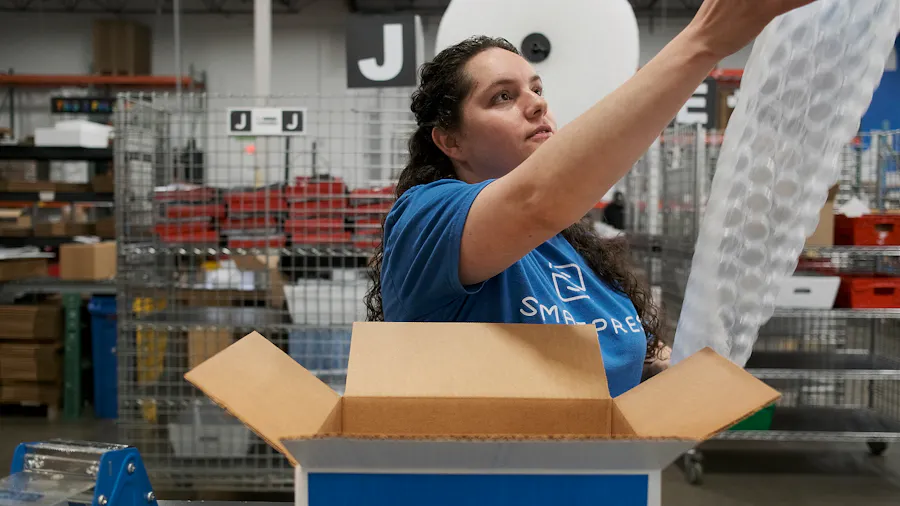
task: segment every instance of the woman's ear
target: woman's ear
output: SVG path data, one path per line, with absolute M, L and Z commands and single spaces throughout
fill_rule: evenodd
M 458 161 L 461 160 L 462 155 L 456 135 L 449 132 L 439 127 L 432 128 L 431 136 L 434 143 L 442 152 L 452 160 Z

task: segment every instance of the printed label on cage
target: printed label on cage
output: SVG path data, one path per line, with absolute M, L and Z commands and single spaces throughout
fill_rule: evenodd
M 253 137 L 258 136 L 279 136 L 306 135 L 306 108 L 294 107 L 292 108 L 232 108 L 227 111 L 227 117 L 229 128 L 227 133 L 231 136 Z

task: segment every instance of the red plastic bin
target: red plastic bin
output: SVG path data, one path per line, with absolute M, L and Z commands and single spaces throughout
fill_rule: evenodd
M 290 204 L 289 218 L 335 217 L 340 216 L 344 213 L 347 207 L 347 200 L 344 198 L 331 199 L 307 201 L 292 201 Z
M 380 235 L 382 232 L 382 219 L 359 219 L 354 222 L 353 229 L 354 227 L 354 233 L 358 236 Z
M 283 235 L 278 235 L 274 236 L 265 236 L 256 238 L 252 237 L 244 237 L 229 239 L 227 243 L 228 247 L 236 249 L 267 248 L 283 248 L 286 244 L 286 237 Z
M 157 236 L 177 236 L 199 232 L 205 232 L 211 230 L 211 224 L 209 219 L 203 219 L 201 220 L 179 221 L 172 221 L 159 223 L 153 228 Z
M 900 278 L 883 277 L 879 278 L 843 276 L 836 301 L 835 307 L 857 309 L 887 309 L 900 308 Z
M 216 244 L 219 240 L 219 233 L 214 230 L 208 230 L 206 231 L 197 231 L 186 233 L 164 234 L 160 235 L 161 241 L 168 244 Z
M 333 232 L 344 232 L 345 223 L 343 218 L 308 218 L 306 219 L 289 219 L 285 221 L 284 226 L 285 233 L 293 234 L 316 233 L 324 232 L 328 233 Z
M 352 242 L 352 236 L 350 232 L 334 232 L 332 233 L 296 234 L 292 235 L 292 243 L 295 245 L 317 245 L 340 244 L 348 244 Z
M 839 214 L 835 218 L 835 245 L 875 246 L 900 246 L 900 215 L 869 215 L 851 218 Z
M 287 201 L 284 197 L 284 192 L 279 189 L 274 190 L 237 192 L 226 195 L 224 199 L 228 209 L 229 215 L 256 213 L 268 213 L 286 212 L 289 210 Z
M 263 229 L 268 229 L 277 228 L 278 222 L 273 216 L 251 216 L 243 218 L 230 218 L 221 223 L 221 231 L 236 232 Z
M 372 249 L 378 247 L 381 243 L 381 238 L 373 236 L 365 236 L 358 238 L 354 239 L 353 244 L 355 247 L 365 249 Z
M 167 219 L 192 218 L 224 218 L 226 213 L 225 206 L 221 204 L 178 204 L 167 206 L 165 211 Z
M 340 179 L 321 181 L 314 181 L 307 177 L 296 177 L 296 186 L 288 187 L 285 191 L 285 196 L 288 201 L 304 201 L 317 200 L 325 198 L 334 198 L 337 196 L 344 196 L 347 192 L 347 185 Z

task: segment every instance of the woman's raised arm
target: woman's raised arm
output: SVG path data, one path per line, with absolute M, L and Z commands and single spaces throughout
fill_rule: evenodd
M 467 218 L 461 243 L 460 280 L 466 286 L 488 279 L 503 271 L 530 251 L 582 218 L 639 159 L 718 62 L 751 42 L 773 18 L 790 10 L 811 3 L 815 0 L 706 0 L 691 23 L 654 58 L 628 81 L 551 137 L 518 167 L 486 187 L 473 202 Z M 591 65 L 587 57 L 583 64 Z

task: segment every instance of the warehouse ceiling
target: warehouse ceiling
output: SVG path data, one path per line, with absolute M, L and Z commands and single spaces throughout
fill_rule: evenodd
M 374 13 L 412 12 L 426 15 L 440 15 L 449 3 L 449 0 L 346 0 L 351 12 Z M 664 16 L 681 17 L 687 15 L 693 15 L 702 3 L 702 0 L 629 0 L 635 9 L 636 14 L 642 17 L 653 16 Z M 548 1 L 548 6 L 552 4 Z
M 159 14 L 172 12 L 174 0 L 0 0 L 0 12 L 61 13 Z M 272 0 L 273 12 L 277 14 L 299 14 L 312 5 L 331 2 L 344 4 L 350 12 L 378 14 L 391 13 L 416 13 L 425 16 L 440 16 L 450 0 Z M 703 0 L 630 0 L 638 17 L 650 20 L 690 16 L 694 14 Z M 253 14 L 253 0 L 177 0 L 183 14 L 242 15 Z

